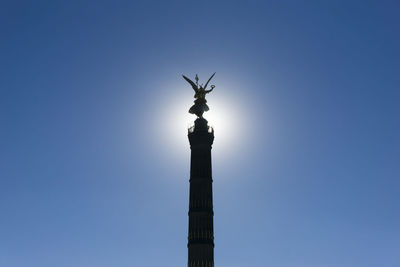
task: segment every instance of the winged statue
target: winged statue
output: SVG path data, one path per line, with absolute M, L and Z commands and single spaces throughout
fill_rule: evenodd
M 206 95 L 207 94 L 211 92 L 215 87 L 215 85 L 210 85 L 211 89 L 210 90 L 206 90 L 207 87 L 212 78 L 214 77 L 215 73 L 211 75 L 211 76 L 203 87 L 203 84 L 199 85 L 198 81 L 199 81 L 198 75 L 196 73 L 195 80 L 197 82 L 194 82 L 188 78 L 184 75 L 182 75 L 185 80 L 190 84 L 195 92 L 194 99 L 195 97 L 194 105 L 189 109 L 189 113 L 197 115 L 200 118 L 202 118 L 203 113 L 209 110 L 209 108 L 207 104 L 207 100 L 205 99 Z

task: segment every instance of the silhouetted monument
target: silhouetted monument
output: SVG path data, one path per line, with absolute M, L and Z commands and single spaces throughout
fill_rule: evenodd
M 205 96 L 208 93 L 212 91 L 215 86 L 211 85 L 211 90 L 205 90 L 209 82 L 215 74 L 215 72 L 209 79 L 204 87 L 198 84 L 198 76 L 196 75 L 196 83 L 183 76 L 192 86 L 195 91 L 195 103 L 188 112 L 198 115 L 193 127 L 189 128 L 188 135 L 191 151 L 190 182 L 189 211 L 188 254 L 188 267 L 214 267 L 214 247 L 213 214 L 212 177 L 211 150 L 214 138 L 214 132 L 212 128 L 208 126 L 207 120 L 202 117 L 203 113 L 209 110 Z

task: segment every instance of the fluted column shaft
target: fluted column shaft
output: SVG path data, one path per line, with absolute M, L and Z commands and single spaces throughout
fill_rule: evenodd
M 189 210 L 188 258 L 188 267 L 214 267 L 214 244 L 213 221 L 212 177 L 211 154 L 211 149 L 214 138 L 214 132 L 209 128 L 205 119 L 200 118 L 195 121 L 194 129 L 188 133 L 191 150 L 190 185 Z

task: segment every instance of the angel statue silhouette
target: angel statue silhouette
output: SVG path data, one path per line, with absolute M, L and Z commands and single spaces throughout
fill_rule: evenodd
M 199 79 L 197 74 L 196 73 L 195 79 L 196 83 L 195 83 L 184 75 L 182 75 L 185 80 L 191 85 L 195 92 L 194 99 L 195 97 L 194 105 L 189 109 L 189 113 L 197 115 L 200 118 L 202 118 L 204 112 L 208 111 L 209 109 L 208 104 L 207 106 L 207 101 L 205 98 L 207 93 L 210 93 L 215 87 L 215 85 L 211 85 L 211 89 L 210 90 L 206 90 L 208 84 L 213 77 L 214 77 L 215 73 L 208 79 L 208 80 L 204 86 L 203 88 L 203 84 L 199 85 L 198 82 Z

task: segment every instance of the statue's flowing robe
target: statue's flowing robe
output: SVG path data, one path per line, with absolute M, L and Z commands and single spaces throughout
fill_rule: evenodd
M 202 117 L 203 113 L 209 110 L 209 108 L 207 104 L 206 105 L 207 100 L 204 98 L 199 98 L 194 101 L 195 104 L 189 109 L 189 113 L 194 114 L 195 114 L 199 117 Z

